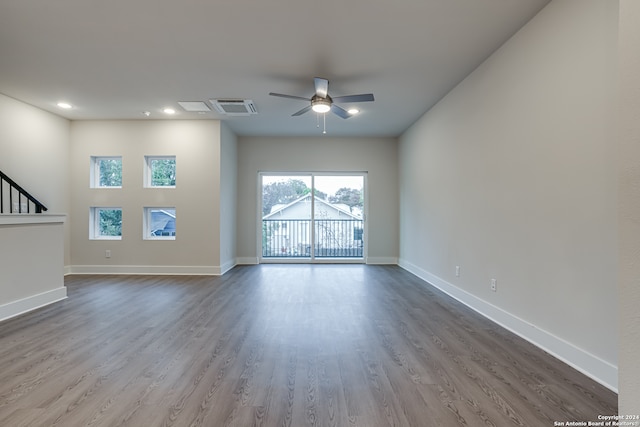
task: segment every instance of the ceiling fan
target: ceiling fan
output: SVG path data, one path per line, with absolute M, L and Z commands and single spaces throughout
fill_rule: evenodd
M 322 78 L 314 77 L 315 93 L 311 98 L 306 98 L 298 96 L 270 92 L 269 95 L 274 96 L 295 99 L 310 102 L 310 105 L 292 114 L 292 116 L 299 116 L 311 110 L 321 114 L 326 113 L 330 111 L 345 120 L 355 114 L 348 111 L 337 105 L 333 102 L 342 102 L 349 103 L 374 101 L 374 94 L 365 94 L 341 96 L 333 98 L 328 94 L 329 80 Z

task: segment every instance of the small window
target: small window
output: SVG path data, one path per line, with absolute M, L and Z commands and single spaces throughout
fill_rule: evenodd
M 145 156 L 146 169 L 145 186 L 148 187 L 175 187 L 176 183 L 176 156 Z
M 90 210 L 90 239 L 121 240 L 122 236 L 122 208 L 106 207 L 92 207 Z
M 175 240 L 176 234 L 176 209 L 173 207 L 146 207 L 144 210 L 144 238 L 151 240 L 157 239 L 160 240 Z
M 90 170 L 91 188 L 122 188 L 122 157 L 91 157 L 91 168 Z

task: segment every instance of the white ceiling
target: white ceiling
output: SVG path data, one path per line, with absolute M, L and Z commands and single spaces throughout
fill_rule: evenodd
M 313 76 L 330 79 L 329 93 L 334 96 L 374 92 L 375 102 L 358 104 L 362 114 L 345 120 L 329 114 L 326 129 L 331 136 L 398 136 L 538 12 L 550 0 L 182 0 L 7 0 L 0 2 L 0 92 L 72 120 L 96 119 L 166 119 L 161 108 L 172 105 L 178 112 L 176 119 L 223 118 L 238 135 L 288 136 L 318 135 L 315 112 L 296 117 L 290 115 L 307 105 L 302 101 L 268 96 L 269 91 L 307 97 L 313 95 Z M 213 112 L 203 115 L 181 111 L 177 101 L 207 101 L 213 98 L 244 98 L 253 100 L 259 112 L 258 116 L 226 118 Z M 74 105 L 73 110 L 61 111 L 55 104 L 62 99 Z M 149 118 L 142 115 L 143 110 L 151 112 Z

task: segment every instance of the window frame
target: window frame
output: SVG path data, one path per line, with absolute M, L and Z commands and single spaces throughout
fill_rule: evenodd
M 124 221 L 121 219 L 120 232 L 120 236 L 101 235 L 100 213 L 101 211 L 112 210 L 112 211 L 119 210 L 121 213 L 121 218 L 123 218 L 122 211 L 123 211 L 121 207 L 90 207 L 89 220 L 89 240 L 122 240 L 122 228 Z
M 122 170 L 123 167 L 122 156 L 90 156 L 90 188 L 105 189 L 121 189 L 123 181 Z M 120 184 L 119 186 L 100 185 L 101 178 L 100 167 L 100 162 L 104 160 L 119 160 L 121 169 Z
M 173 233 L 173 235 L 166 236 L 160 235 L 160 236 L 152 234 L 152 230 L 150 229 L 152 221 L 151 220 L 151 215 L 153 211 L 158 210 L 169 211 L 173 210 L 174 219 L 174 223 L 177 219 L 177 210 L 175 207 L 161 206 L 163 207 L 155 206 L 148 207 L 143 207 L 143 239 L 146 240 L 174 241 L 176 240 L 177 232 L 177 223 L 176 228 Z
M 176 188 L 176 185 L 153 185 L 153 171 L 152 162 L 155 160 L 174 160 L 174 172 L 176 176 L 176 184 L 177 182 L 177 157 L 174 155 L 144 155 L 144 188 L 165 189 L 169 189 Z

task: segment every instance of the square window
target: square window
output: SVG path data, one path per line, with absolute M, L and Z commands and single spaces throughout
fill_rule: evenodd
M 90 239 L 121 240 L 122 236 L 122 208 L 104 207 L 92 207 L 90 210 Z
M 91 166 L 90 170 L 91 188 L 122 188 L 122 157 L 97 157 L 91 156 Z
M 145 187 L 159 187 L 168 188 L 175 187 L 176 183 L 176 156 L 145 156 Z
M 144 239 L 153 240 L 175 240 L 176 236 L 176 209 L 173 207 L 144 207 Z

